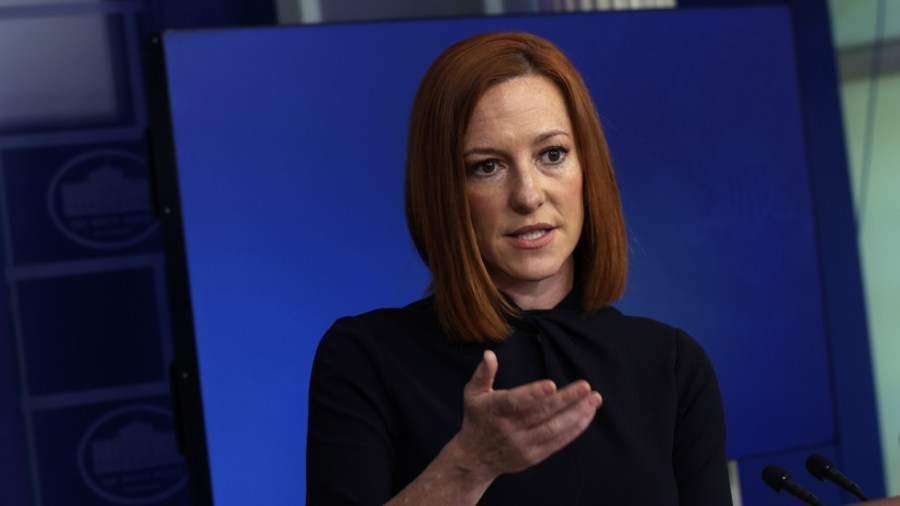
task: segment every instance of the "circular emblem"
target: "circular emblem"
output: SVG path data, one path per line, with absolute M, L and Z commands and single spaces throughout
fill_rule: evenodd
M 154 231 L 158 224 L 153 215 L 146 166 L 142 158 L 124 150 L 104 149 L 84 153 L 68 161 L 55 175 L 49 187 L 48 198 L 49 215 L 58 229 L 71 240 L 84 246 L 101 249 L 117 249 L 133 245 L 146 238 Z
M 89 427 L 81 439 L 78 455 L 80 475 L 90 489 L 103 498 L 114 503 L 134 505 L 150 504 L 170 497 L 187 483 L 187 475 L 185 462 L 177 450 L 171 413 L 163 408 L 151 405 L 134 405 L 113 410 L 102 416 Z

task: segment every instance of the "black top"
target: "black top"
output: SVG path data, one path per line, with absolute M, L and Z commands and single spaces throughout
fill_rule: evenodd
M 315 358 L 310 385 L 307 460 L 307 500 L 310 505 L 383 504 L 417 476 L 461 427 L 464 389 L 487 346 L 496 352 L 499 363 L 494 389 L 510 388 L 547 377 L 561 387 L 582 377 L 603 396 L 603 404 L 588 429 L 571 444 L 539 464 L 519 473 L 500 476 L 488 489 L 479 504 L 491 505 L 538 504 L 571 505 L 732 505 L 725 456 L 725 428 L 720 394 L 713 368 L 701 347 L 682 331 L 648 319 L 625 316 L 613 307 L 585 314 L 572 295 L 554 309 L 529 311 L 516 323 L 513 335 L 504 342 L 488 344 L 452 344 L 441 330 L 427 298 L 400 309 L 383 309 L 337 321 L 322 339 Z

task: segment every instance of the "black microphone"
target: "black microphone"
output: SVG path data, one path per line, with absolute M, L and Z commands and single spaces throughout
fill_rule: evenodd
M 806 468 L 813 476 L 822 481 L 828 480 L 836 484 L 861 500 L 868 501 L 869 499 L 863 492 L 859 486 L 837 470 L 833 462 L 823 456 L 816 454 L 811 454 L 806 461 Z
M 824 506 L 814 495 L 791 479 L 791 474 L 786 470 L 775 465 L 768 465 L 763 469 L 762 478 L 767 485 L 777 492 L 786 491 L 808 504 L 815 506 Z

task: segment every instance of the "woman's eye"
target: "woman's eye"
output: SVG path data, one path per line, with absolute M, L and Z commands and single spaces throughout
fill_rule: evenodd
M 498 164 L 496 160 L 485 160 L 472 165 L 471 171 L 476 175 L 480 175 L 484 176 L 494 174 L 498 169 Z
M 549 164 L 557 164 L 562 162 L 566 158 L 567 150 L 562 147 L 556 146 L 545 149 L 541 153 L 541 162 Z

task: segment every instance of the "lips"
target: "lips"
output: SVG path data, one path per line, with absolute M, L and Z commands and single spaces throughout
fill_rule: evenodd
M 511 237 L 519 237 L 532 234 L 536 234 L 539 236 L 555 228 L 549 224 L 539 223 L 540 224 L 529 225 L 515 230 L 507 235 Z
M 538 230 L 535 230 L 515 235 L 516 238 L 527 240 L 534 240 L 539 238 L 545 235 L 549 231 L 542 229 Z
M 517 229 L 506 235 L 516 246 L 529 249 L 541 247 L 549 243 L 552 239 L 556 227 L 546 224 L 536 224 Z

